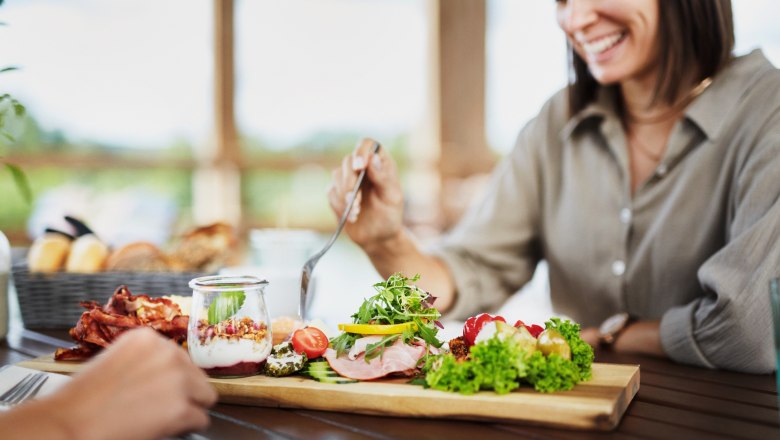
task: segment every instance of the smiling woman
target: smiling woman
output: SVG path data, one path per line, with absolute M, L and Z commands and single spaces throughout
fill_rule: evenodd
M 780 264 L 780 256 L 773 247 L 780 225 L 780 154 L 776 140 L 780 133 L 780 74 L 759 50 L 744 56 L 733 56 L 733 27 L 730 1 L 698 2 L 694 0 L 584 1 L 557 1 L 558 22 L 570 44 L 573 73 L 569 86 L 553 96 L 521 131 L 513 150 L 494 171 L 489 187 L 456 227 L 436 246 L 423 248 L 397 220 L 404 211 L 391 158 L 358 147 L 334 173 L 330 204 L 337 214 L 356 173 L 366 170 L 371 186 L 363 188 L 360 216 L 344 230 L 365 251 L 381 275 L 402 269 L 422 273 L 421 287 L 436 294 L 440 308 L 459 318 L 494 308 L 529 281 L 539 261 L 548 261 L 552 308 L 586 326 L 582 338 L 594 345 L 600 342 L 618 351 L 646 353 L 704 367 L 764 373 L 775 369 L 770 340 L 765 286 Z M 618 313 L 630 316 L 617 338 L 600 335 L 596 327 Z

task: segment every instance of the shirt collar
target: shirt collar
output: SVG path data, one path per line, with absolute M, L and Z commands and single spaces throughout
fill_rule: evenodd
M 612 87 L 600 87 L 597 91 L 596 99 L 568 120 L 560 132 L 561 139 L 565 140 L 570 137 L 578 127 L 587 121 L 593 119 L 603 119 L 611 115 L 616 116 L 615 105 L 614 92 Z
M 763 74 L 774 69 L 773 65 L 769 62 L 760 50 L 756 49 L 749 54 L 735 58 L 720 72 L 714 78 L 710 86 L 688 106 L 684 115 L 699 128 L 711 140 L 717 139 L 720 130 L 726 125 L 726 121 L 730 116 L 728 109 L 733 108 L 745 93 Z

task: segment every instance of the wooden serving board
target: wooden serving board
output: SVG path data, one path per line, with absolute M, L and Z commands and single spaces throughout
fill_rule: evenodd
M 405 379 L 382 380 L 344 384 L 325 384 L 299 376 L 276 378 L 261 375 L 234 379 L 209 379 L 220 395 L 220 402 L 265 407 L 299 408 L 389 416 L 409 417 L 447 418 L 528 423 L 584 429 L 607 430 L 615 428 L 639 388 L 640 381 L 639 366 L 593 363 L 593 378 L 576 386 L 573 390 L 553 393 L 540 393 L 526 387 L 504 395 L 499 395 L 493 392 L 481 392 L 470 396 L 434 390 L 407 384 Z M 49 355 L 17 364 L 24 367 L 58 373 L 74 373 L 81 369 L 82 364 L 75 362 L 57 362 Z

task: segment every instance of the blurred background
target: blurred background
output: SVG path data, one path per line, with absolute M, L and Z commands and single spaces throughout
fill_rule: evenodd
M 409 206 L 407 223 L 423 237 L 434 236 L 454 223 L 496 160 L 512 147 L 517 132 L 566 81 L 565 41 L 554 20 L 555 1 L 477 0 L 111 0 L 6 0 L 0 9 L 0 66 L 15 66 L 20 69 L 0 75 L 0 91 L 14 96 L 28 108 L 27 116 L 10 127 L 17 142 L 3 141 L 0 157 L 25 169 L 32 185 L 34 201 L 28 205 L 17 192 L 10 177 L 0 173 L 0 229 L 18 246 L 26 243 L 65 212 L 87 219 L 113 246 L 141 238 L 162 244 L 178 229 L 222 219 L 244 230 L 257 227 L 296 227 L 327 231 L 336 224 L 325 197 L 331 171 L 362 135 L 378 138 L 400 163 Z M 734 0 L 738 54 L 760 46 L 775 64 L 780 63 L 780 31 L 770 13 L 772 0 Z
M 112 247 L 143 239 L 163 246 L 184 229 L 216 221 L 230 222 L 247 242 L 252 228 L 298 228 L 330 233 L 337 223 L 325 199 L 332 170 L 363 135 L 379 139 L 399 163 L 406 196 L 406 223 L 423 241 L 435 238 L 454 224 L 482 185 L 497 160 L 511 149 L 518 131 L 567 80 L 565 40 L 555 21 L 555 1 L 481 0 L 93 0 L 5 0 L 0 9 L 0 67 L 18 67 L 0 74 L 0 94 L 9 93 L 28 108 L 24 118 L 7 118 L 5 127 L 15 140 L 0 137 L 0 159 L 23 168 L 32 186 L 33 201 L 25 202 L 9 173 L 0 172 L 0 228 L 15 246 L 26 246 L 48 226 L 60 227 L 63 213 L 82 218 Z M 340 292 L 347 301 L 337 306 L 318 295 L 319 315 L 336 323 L 357 306 L 379 277 L 362 254 L 346 240 L 341 240 L 317 271 L 333 276 L 321 278 L 318 290 Z M 760 47 L 775 65 L 780 65 L 780 34 L 771 0 L 734 0 L 738 55 Z M 506 307 L 533 307 L 539 315 L 522 315 L 529 323 L 545 319 L 550 313 L 543 267 L 528 289 L 536 294 L 515 296 Z

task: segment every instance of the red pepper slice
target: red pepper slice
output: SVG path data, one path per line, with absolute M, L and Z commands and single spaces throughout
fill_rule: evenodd
M 487 313 L 483 313 L 476 316 L 471 317 L 466 320 L 463 331 L 463 336 L 464 340 L 468 346 L 472 346 L 478 333 L 486 323 L 493 321 L 499 321 L 506 322 L 503 317 L 491 315 Z
M 517 328 L 521 325 L 525 327 L 533 337 L 538 338 L 538 336 L 543 330 L 544 332 L 544 328 L 538 325 L 534 324 L 530 325 L 530 326 L 525 324 L 522 320 L 518 320 L 514 325 L 515 328 Z

